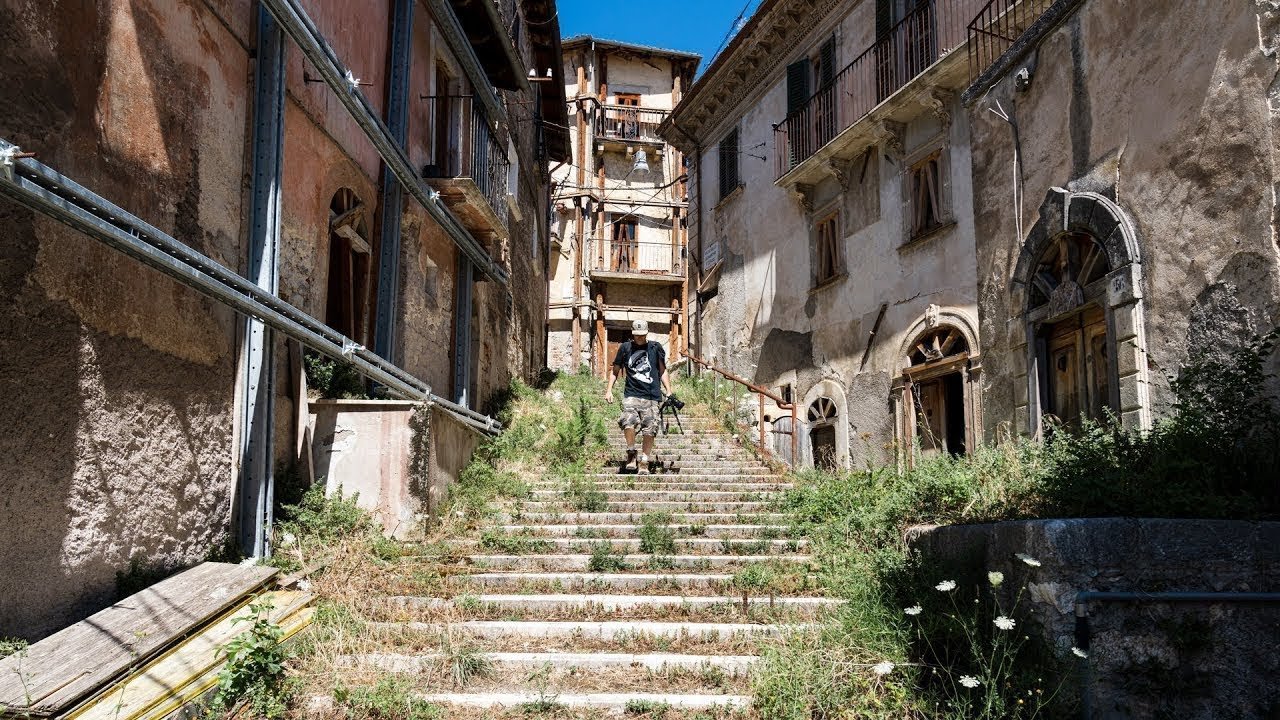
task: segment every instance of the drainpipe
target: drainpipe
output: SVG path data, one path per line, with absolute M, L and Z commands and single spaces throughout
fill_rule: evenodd
M 1088 603 L 1197 603 L 1220 604 L 1280 604 L 1280 592 L 1205 592 L 1201 591 L 1171 592 L 1126 592 L 1082 591 L 1077 593 L 1075 601 L 1075 641 L 1078 649 L 1089 651 L 1090 633 L 1088 610 Z M 1092 700 L 1090 677 L 1091 668 L 1087 656 L 1081 660 L 1084 670 L 1081 705 L 1081 717 L 1088 720 L 1092 717 L 1091 706 Z

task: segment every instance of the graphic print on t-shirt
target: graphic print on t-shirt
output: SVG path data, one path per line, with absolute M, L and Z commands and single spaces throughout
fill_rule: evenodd
M 632 352 L 628 362 L 628 373 L 637 385 L 649 386 L 653 383 L 652 369 L 649 361 L 647 348 L 635 348 Z

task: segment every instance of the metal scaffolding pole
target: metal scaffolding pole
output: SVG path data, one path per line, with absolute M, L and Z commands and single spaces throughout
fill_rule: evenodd
M 252 173 L 250 221 L 246 275 L 263 292 L 278 295 L 278 279 L 285 87 L 285 36 L 272 16 L 260 6 L 258 19 L 252 151 Z M 254 558 L 269 556 L 273 502 L 274 333 L 262 320 L 246 316 L 240 382 L 238 386 L 240 414 L 240 453 L 236 507 L 239 546 L 244 554 Z
M 33 159 L 17 156 L 18 147 L 0 138 L 0 193 L 31 209 L 89 235 L 249 317 L 257 318 L 268 326 L 333 359 L 348 363 L 364 376 L 387 387 L 395 395 L 441 406 L 461 421 L 488 433 L 502 430 L 499 422 L 433 394 L 429 385 L 383 359 L 299 309 L 269 293 L 219 263 L 198 252 L 81 185 Z
M 440 202 L 437 193 L 426 185 L 412 168 L 403 147 L 395 142 L 390 130 L 379 118 L 354 81 L 356 76 L 343 66 L 335 52 L 323 37 L 297 0 L 261 0 L 281 25 L 364 132 L 386 164 L 400 182 L 422 205 L 480 271 L 505 286 L 509 279 L 507 271 L 488 254 L 480 244 Z
M 399 264 L 403 199 L 402 188 L 389 165 L 384 164 L 382 176 L 381 232 L 380 236 L 378 286 L 375 319 L 374 347 L 376 354 L 388 361 L 394 361 L 396 301 L 399 287 Z M 404 147 L 407 135 L 408 99 L 410 81 L 414 0 L 395 0 L 392 17 L 390 70 L 388 84 L 387 124 L 393 140 L 398 147 Z

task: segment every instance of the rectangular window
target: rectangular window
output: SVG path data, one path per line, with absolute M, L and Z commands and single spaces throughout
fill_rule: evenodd
M 612 227 L 611 246 L 611 270 L 617 272 L 629 272 L 638 269 L 637 219 L 635 216 L 611 215 Z
M 739 130 L 735 127 L 719 144 L 719 196 L 721 201 L 740 186 L 738 158 L 739 150 Z
M 911 165 L 909 170 L 911 226 L 911 237 L 916 238 L 943 225 L 941 151 L 937 150 Z
M 630 107 L 639 107 L 641 96 L 636 93 L 616 93 L 616 105 Z
M 839 243 L 839 212 L 834 212 L 815 223 L 814 235 L 815 265 L 814 282 L 815 286 L 820 286 L 836 278 L 843 271 Z

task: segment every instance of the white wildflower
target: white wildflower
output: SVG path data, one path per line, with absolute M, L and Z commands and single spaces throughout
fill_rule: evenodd
M 1001 630 L 1010 630 L 1014 628 L 1016 624 L 1014 620 L 1005 616 L 999 616 L 994 620 L 994 624 Z
M 297 586 L 300 591 L 305 592 L 309 592 L 311 589 L 311 583 L 308 579 L 303 579 L 298 582 Z
M 882 676 L 889 674 L 895 667 L 894 663 L 888 661 L 884 661 L 872 666 L 872 669 L 875 674 Z
M 987 573 L 987 576 L 990 583 L 993 587 L 997 587 L 1004 581 L 1004 573 L 997 571 L 992 571 Z
M 1023 553 L 1017 553 L 1015 557 L 1027 565 L 1033 567 L 1039 567 L 1043 564 L 1035 558 Z
M 941 592 L 949 592 L 955 589 L 957 586 L 956 582 L 952 580 L 944 580 L 935 586 L 935 589 Z
M 293 533 L 289 532 L 284 532 L 281 538 L 282 543 L 287 544 L 292 544 L 296 542 L 296 537 Z
M 918 615 L 922 613 L 922 608 L 919 604 L 912 606 L 903 609 L 904 614 L 912 616 Z
M 978 687 L 981 683 L 978 679 L 972 676 L 965 675 L 960 678 L 959 683 L 963 686 L 970 689 Z
M 1074 646 L 1071 648 L 1071 652 L 1075 655 L 1080 658 L 1088 658 L 1088 654 L 1086 651 Z

